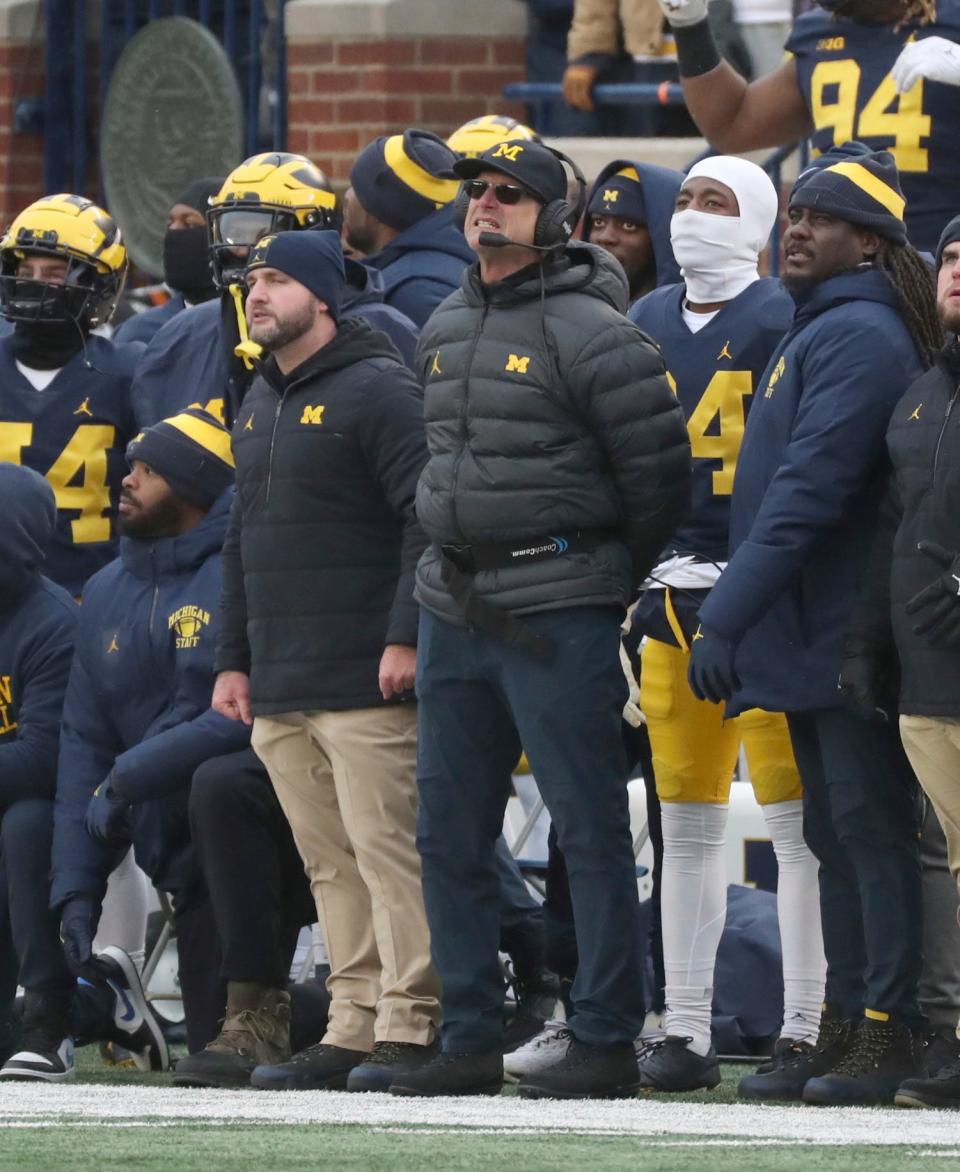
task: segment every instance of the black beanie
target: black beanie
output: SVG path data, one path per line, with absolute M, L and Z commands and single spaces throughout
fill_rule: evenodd
M 335 322 L 339 319 L 345 281 L 345 270 L 340 234 L 334 230 L 313 230 L 304 231 L 288 231 L 265 237 L 258 242 L 250 256 L 246 271 L 262 267 L 275 268 L 301 284 L 327 305 L 329 315 Z
M 182 204 L 200 212 L 205 215 L 210 205 L 209 200 L 219 192 L 225 181 L 224 177 L 207 177 L 193 180 L 180 194 L 173 204 Z
M 459 189 L 457 177 L 452 169 L 459 156 L 441 139 L 428 131 L 409 129 L 401 135 L 377 138 L 359 153 L 350 174 L 350 182 L 357 200 L 366 212 L 398 232 L 406 229 L 455 198 Z
M 129 464 L 138 459 L 147 464 L 166 480 L 175 494 L 188 503 L 207 510 L 222 492 L 233 483 L 235 471 L 230 432 L 212 416 L 198 408 L 189 408 L 143 430 L 127 445 L 126 458 Z
M 906 201 L 901 188 L 894 158 L 889 151 L 852 150 L 853 144 L 846 144 L 826 153 L 814 165 L 800 175 L 790 196 L 789 207 L 814 208 L 852 224 L 871 229 L 901 245 L 907 244 L 904 216 Z
M 960 241 L 960 215 L 958 215 L 947 224 L 942 233 L 937 246 L 935 262 L 936 269 L 938 273 L 942 263 L 942 256 L 945 249 L 949 244 Z

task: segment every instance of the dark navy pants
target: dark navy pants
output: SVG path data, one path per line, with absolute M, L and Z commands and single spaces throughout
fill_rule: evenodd
M 49 910 L 51 849 L 53 828 L 53 801 L 38 798 L 18 801 L 0 812 L 0 955 L 17 958 L 16 968 L 10 964 L 4 966 L 12 976 L 19 970 L 19 982 L 28 990 L 42 992 L 69 991 L 75 985 L 66 963 L 59 935 L 59 913 Z M 3 988 L 4 999 L 13 995 L 8 988 Z
M 820 863 L 821 914 L 827 967 L 825 1002 L 840 1017 L 858 1019 L 869 1009 L 915 1021 L 920 1017 L 917 992 L 922 960 L 922 910 L 919 853 L 920 806 L 914 777 L 895 729 L 871 723 L 839 708 L 788 715 L 789 730 L 803 785 L 804 840 Z
M 569 875 L 580 961 L 572 993 L 574 1013 L 569 1022 L 575 1037 L 595 1045 L 634 1040 L 644 1020 L 638 902 L 626 787 L 627 765 L 619 727 L 627 690 L 619 659 L 620 617 L 615 608 L 582 607 L 525 616 L 524 621 L 556 645 L 551 662 L 541 663 L 478 630 L 459 628 L 421 610 L 417 673 L 419 723 L 418 782 L 421 801 L 417 841 L 423 864 L 423 885 L 435 964 L 443 984 L 443 1047 L 449 1051 L 480 1052 L 500 1048 L 504 991 L 497 958 L 501 908 L 495 849 L 511 787 L 511 774 L 522 743 L 557 832 Z

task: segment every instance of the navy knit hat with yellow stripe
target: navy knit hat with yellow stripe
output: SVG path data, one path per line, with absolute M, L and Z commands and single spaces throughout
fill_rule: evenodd
M 189 408 L 143 430 L 131 440 L 126 450 L 127 463 L 139 460 L 148 465 L 168 482 L 175 494 L 188 503 L 207 510 L 222 492 L 233 483 L 235 472 L 230 433 L 215 418 L 198 408 Z
M 789 206 L 815 209 L 861 227 L 868 228 L 901 245 L 907 244 L 904 211 L 906 202 L 901 188 L 894 158 L 888 151 L 870 151 L 853 154 L 844 146 L 840 146 L 832 162 L 833 151 L 827 152 L 809 169 L 801 174 L 791 194 Z
M 610 168 L 600 172 L 587 209 L 589 215 L 610 215 L 620 217 L 640 225 L 647 224 L 647 212 L 639 173 L 632 164 L 622 164 L 612 174 Z
M 398 232 L 406 229 L 455 198 L 459 189 L 459 182 L 452 169 L 459 156 L 441 139 L 430 132 L 409 128 L 401 135 L 378 138 L 360 152 L 351 170 L 350 182 L 357 199 L 366 212 Z

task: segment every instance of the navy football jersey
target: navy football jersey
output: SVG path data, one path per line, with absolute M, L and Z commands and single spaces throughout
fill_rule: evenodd
M 699 332 L 692 333 L 681 316 L 686 285 L 672 285 L 654 291 L 634 304 L 627 316 L 656 341 L 662 351 L 669 378 L 683 410 L 690 437 L 693 468 L 690 511 L 669 545 L 679 553 L 696 555 L 703 560 L 726 561 L 728 550 L 729 509 L 737 460 L 754 389 L 793 318 L 795 305 L 776 279 L 759 279 L 729 303 Z
M 910 242 L 918 249 L 934 252 L 942 228 L 957 212 L 957 194 L 960 181 L 960 88 L 922 79 L 906 94 L 898 95 L 890 70 L 908 40 L 936 36 L 960 43 L 960 0 L 937 0 L 937 20 L 927 25 L 910 24 L 897 31 L 893 24 L 879 26 L 834 19 L 820 8 L 798 18 L 786 47 L 795 56 L 798 82 L 816 128 L 811 142 L 818 152 L 856 138 L 874 149 L 889 149 L 895 157 L 907 202 L 905 216 Z
M 95 334 L 87 339 L 86 352 L 79 353 L 62 368 L 44 390 L 37 390 L 16 367 L 9 336 L 0 340 L 0 460 L 27 465 L 45 476 L 54 489 L 58 512 L 56 531 L 47 552 L 44 574 L 78 597 L 87 578 L 116 556 L 115 522 L 121 481 L 128 471 L 124 451 L 135 430 L 130 394 L 134 366 L 143 348 L 139 344 L 117 345 Z

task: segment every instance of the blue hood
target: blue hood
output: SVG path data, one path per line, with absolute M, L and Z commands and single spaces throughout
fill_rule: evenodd
M 789 336 L 829 309 L 849 301 L 870 301 L 889 306 L 895 309 L 899 308 L 899 295 L 881 271 L 871 266 L 865 266 L 827 279 L 801 294 L 792 295 L 797 307 L 796 316 L 789 332 Z
M 0 494 L 4 507 L 3 524 L 0 528 L 0 602 L 8 602 L 19 596 L 36 577 L 45 559 L 47 548 L 55 529 L 57 516 L 53 489 L 43 476 L 27 467 L 4 462 L 0 466 Z
M 416 250 L 446 254 L 468 264 L 477 258 L 466 241 L 462 231 L 454 224 L 452 207 L 448 205 L 427 216 L 399 234 L 379 253 L 366 258 L 366 266 L 381 270 L 404 255 Z
M 182 535 L 151 540 L 123 537 L 120 542 L 120 557 L 125 570 L 136 578 L 157 580 L 167 577 L 174 577 L 205 562 L 212 554 L 219 552 L 224 542 L 234 490 L 232 485 L 220 495 L 198 525 Z
M 353 311 L 359 306 L 382 303 L 384 295 L 384 281 L 380 272 L 356 260 L 346 257 L 344 261 L 346 277 L 346 285 L 343 293 L 342 308 L 343 312 Z
M 684 177 L 683 173 L 655 165 L 621 158 L 608 164 L 600 173 L 587 195 L 587 207 L 598 188 L 624 167 L 634 167 L 639 175 L 647 214 L 647 226 L 650 233 L 656 269 L 656 287 L 683 282 L 680 271 L 673 254 L 670 239 L 670 222 Z M 590 218 L 585 216 L 582 232 L 582 239 L 590 240 Z

